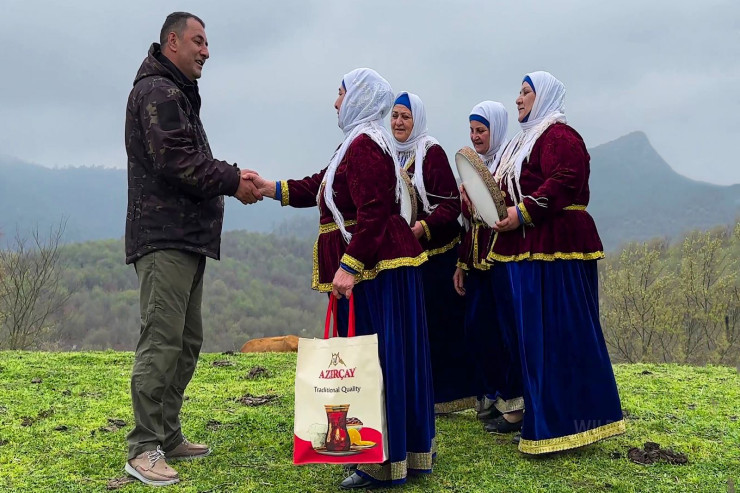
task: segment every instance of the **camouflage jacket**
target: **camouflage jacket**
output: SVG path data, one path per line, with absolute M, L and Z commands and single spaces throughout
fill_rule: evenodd
M 174 65 L 161 54 L 159 44 L 153 43 L 136 76 L 126 109 L 125 137 L 128 160 L 128 201 L 125 237 L 126 263 L 131 263 L 150 252 L 161 249 L 180 249 L 202 254 L 219 260 L 225 196 L 236 194 L 240 178 L 239 169 L 223 161 L 214 159 L 199 115 L 200 105 L 197 83 L 189 81 Z

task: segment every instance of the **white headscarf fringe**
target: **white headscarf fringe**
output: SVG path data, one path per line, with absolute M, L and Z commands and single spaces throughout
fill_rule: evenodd
M 522 129 L 507 145 L 500 160 L 500 164 L 496 170 L 494 177 L 500 186 L 505 179 L 515 205 L 519 203 L 525 198 L 530 198 L 540 207 L 548 207 L 547 198 L 535 199 L 530 196 L 523 196 L 519 180 L 523 162 L 529 159 L 533 146 L 537 140 L 547 128 L 556 123 L 568 123 L 564 111 L 564 103 L 565 89 L 563 83 L 546 71 L 538 71 L 527 74 L 534 84 L 535 100 L 527 122 L 520 122 Z
M 413 156 L 415 164 L 413 180 L 414 185 L 422 202 L 423 210 L 429 214 L 436 208 L 436 205 L 432 206 L 429 201 L 429 195 L 426 190 L 423 177 L 423 164 L 427 151 L 434 145 L 439 145 L 439 142 L 428 134 L 425 108 L 420 98 L 415 94 L 404 91 L 395 96 L 397 97 L 403 94 L 407 94 L 411 105 L 411 111 L 413 119 L 413 127 L 408 139 L 404 142 L 395 141 L 398 152 L 399 161 L 401 166 L 405 166 L 409 159 Z
M 382 121 L 393 105 L 393 92 L 390 84 L 375 71 L 368 68 L 360 68 L 352 71 L 344 76 L 343 81 L 346 93 L 339 111 L 338 125 L 345 133 L 344 141 L 333 155 L 325 173 L 323 192 L 324 198 L 343 237 L 348 244 L 353 236 L 347 231 L 344 220 L 334 201 L 333 183 L 336 171 L 353 140 L 363 134 L 368 135 L 383 151 L 392 157 L 396 176 L 395 191 L 396 202 L 400 202 L 402 183 L 395 142 L 390 133 L 382 125 Z M 320 203 L 321 189 L 317 198 L 317 204 Z

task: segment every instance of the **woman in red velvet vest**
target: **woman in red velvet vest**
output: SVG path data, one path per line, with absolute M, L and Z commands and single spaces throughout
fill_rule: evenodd
M 465 316 L 464 329 L 469 341 L 470 354 L 474 363 L 474 382 L 478 402 L 477 407 L 479 419 L 483 421 L 485 430 L 492 433 L 513 433 L 521 427 L 523 404 L 520 366 L 515 338 L 510 337 L 514 323 L 508 274 L 503 266 L 488 264 L 485 260 L 493 232 L 476 213 L 472 213 L 466 199 L 463 203 L 463 215 L 465 219 L 464 238 L 459 251 L 459 258 L 454 276 L 454 286 L 465 301 Z M 508 114 L 501 102 L 483 101 L 474 107 L 469 115 L 470 137 L 472 145 L 492 174 L 500 160 L 505 145 L 508 122 Z
M 523 453 L 538 454 L 569 449 L 622 433 L 625 429 L 617 387 L 599 321 L 597 259 L 604 257 L 602 244 L 592 218 L 586 209 L 589 201 L 589 155 L 581 136 L 566 123 L 563 106 L 565 91 L 563 84 L 548 72 L 533 72 L 525 77 L 517 100 L 518 116 L 522 129 L 507 145 L 494 176 L 504 193 L 509 215 L 493 227 L 496 232 L 488 258 L 493 264 L 505 264 L 510 274 L 524 387 L 525 410 L 519 448 Z
M 428 135 L 425 107 L 417 95 L 407 92 L 402 92 L 397 95 L 391 114 L 391 128 L 398 152 L 399 163 L 410 177 L 416 190 L 418 218 L 411 229 L 430 259 L 421 267 L 423 280 L 430 348 L 436 413 L 448 413 L 474 407 L 476 395 L 472 377 L 473 365 L 463 327 L 464 313 L 464 301 L 455 291 L 451 281 L 455 269 L 460 232 L 460 201 L 456 181 L 446 154 L 437 140 Z
M 433 394 L 421 273 L 419 267 L 428 258 L 400 212 L 401 180 L 393 138 L 381 123 L 393 105 L 393 92 L 388 82 L 371 69 L 362 68 L 344 75 L 335 106 L 345 138 L 332 157 L 328 166 L 318 173 L 302 179 L 274 182 L 251 176 L 264 195 L 280 200 L 282 205 L 296 207 L 320 207 L 319 235 L 314 250 L 313 288 L 340 298 L 340 334 L 346 335 L 349 295 L 354 296 L 357 335 L 378 333 L 380 360 L 384 379 L 388 432 L 389 460 L 382 464 L 363 464 L 339 486 L 349 489 L 405 483 L 408 472 L 427 473 L 432 470 L 434 430 Z

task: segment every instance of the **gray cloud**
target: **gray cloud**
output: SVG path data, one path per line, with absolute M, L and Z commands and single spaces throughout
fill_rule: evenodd
M 566 0 L 555 2 L 394 1 L 352 2 L 331 0 L 267 2 L 145 2 L 105 3 L 77 0 L 62 3 L 7 0 L 0 42 L 6 49 L 6 69 L 1 84 L 0 148 L 4 154 L 47 165 L 124 165 L 123 126 L 125 102 L 136 71 L 168 12 L 188 9 L 205 19 L 212 54 L 200 83 L 204 103 L 202 115 L 215 153 L 221 158 L 248 165 L 275 179 L 305 175 L 322 167 L 341 138 L 332 104 L 342 75 L 357 66 L 371 66 L 385 76 L 396 89 L 419 93 L 427 106 L 430 129 L 450 153 L 467 143 L 467 114 L 474 104 L 484 99 L 500 100 L 510 109 L 510 136 L 517 130 L 514 101 L 523 74 L 538 69 L 549 70 L 567 85 L 566 114 L 591 147 L 636 130 L 645 131 L 660 154 L 678 171 L 695 179 L 727 184 L 740 182 L 740 168 L 728 155 L 740 130 L 740 96 L 734 89 L 740 81 L 740 4 L 734 1 L 642 1 L 602 2 Z

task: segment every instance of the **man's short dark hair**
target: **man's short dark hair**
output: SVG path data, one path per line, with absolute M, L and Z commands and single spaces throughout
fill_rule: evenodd
M 187 24 L 187 20 L 191 18 L 196 20 L 198 22 L 205 28 L 205 23 L 196 15 L 186 12 L 173 12 L 167 16 L 160 33 L 160 45 L 164 47 L 167 42 L 167 37 L 170 32 L 175 32 L 180 38 Z

